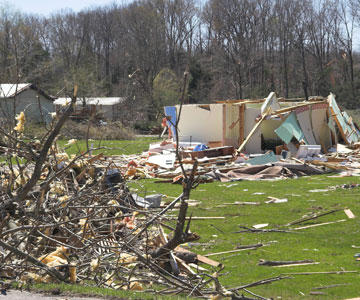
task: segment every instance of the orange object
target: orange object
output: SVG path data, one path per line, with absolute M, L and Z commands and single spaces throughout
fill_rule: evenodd
M 127 166 L 129 167 L 133 167 L 137 168 L 138 166 L 138 164 L 133 160 L 131 160 L 128 164 Z

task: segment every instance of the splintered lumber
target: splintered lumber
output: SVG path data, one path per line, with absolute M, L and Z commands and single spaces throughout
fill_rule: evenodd
M 314 287 L 313 290 L 318 290 L 325 289 L 334 288 L 342 286 L 347 286 L 351 284 L 346 284 L 346 283 L 344 284 L 333 284 L 325 286 L 318 287 Z
M 278 276 L 270 278 L 261 280 L 251 283 L 241 286 L 229 289 L 231 291 L 237 291 L 246 288 L 262 285 L 267 284 L 269 284 L 273 282 L 285 279 L 291 279 L 291 277 L 287 276 Z
M 262 203 L 258 202 L 242 202 L 236 201 L 232 203 L 223 203 L 223 205 L 259 205 Z
M 317 160 L 312 160 L 311 163 L 312 164 L 314 165 L 328 167 L 326 168 L 337 170 L 351 170 L 351 168 L 341 165 L 333 163 L 326 162 Z
M 206 257 L 218 255 L 220 255 L 234 253 L 249 250 L 253 250 L 263 246 L 263 244 L 255 244 L 257 245 L 243 246 L 241 248 L 234 250 L 225 251 L 221 252 L 206 254 L 205 255 Z
M 337 274 L 337 275 L 349 273 L 358 273 L 358 271 L 327 271 L 323 272 L 319 271 L 321 272 L 306 272 L 288 273 L 283 273 L 280 275 L 311 275 L 328 274 Z
M 270 261 L 261 259 L 258 264 L 260 266 L 282 266 L 286 265 L 287 266 L 291 265 L 306 264 L 312 264 L 315 262 L 311 260 L 287 261 Z
M 295 228 L 292 230 L 299 230 L 315 227 L 326 225 L 338 223 L 346 221 L 347 220 L 343 219 L 341 220 L 330 222 L 328 222 L 316 224 L 300 227 Z
M 205 256 L 201 256 L 203 255 L 196 254 L 197 260 L 201 262 L 209 265 L 213 267 L 222 267 L 222 264 L 218 262 L 208 258 Z M 175 251 L 179 252 L 190 253 L 194 253 L 186 249 L 179 246 L 175 249 Z
M 274 111 L 271 115 L 277 115 L 288 112 L 296 110 L 298 108 L 300 108 L 306 106 L 310 106 L 316 104 L 323 103 L 327 103 L 326 99 L 325 101 L 309 102 L 303 103 L 305 104 L 300 104 L 298 105 L 285 108 Z
M 342 209 L 335 209 L 333 210 L 324 212 L 310 215 L 310 216 L 303 217 L 294 221 L 291 222 L 285 225 L 287 226 L 299 224 L 309 220 L 312 220 L 323 216 L 334 213 Z

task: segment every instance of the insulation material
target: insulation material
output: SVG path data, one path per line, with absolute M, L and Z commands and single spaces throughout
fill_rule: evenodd
M 247 106 L 246 108 L 245 119 L 245 137 L 247 137 L 252 130 L 256 124 L 256 118 L 258 118 L 259 117 L 261 112 L 260 108 L 255 108 Z M 246 144 L 245 148 L 245 152 L 248 153 L 261 153 L 261 125 L 252 136 Z
M 326 103 L 321 103 L 313 105 L 312 104 L 311 114 L 311 118 L 313 131 L 316 142 L 316 144 L 320 145 L 324 144 L 323 145 L 327 148 L 332 146 L 330 130 L 328 124 L 327 118 L 327 114 L 328 104 Z
M 332 114 L 338 126 L 344 140 L 348 144 L 359 141 L 359 135 L 358 135 L 354 125 L 350 119 L 349 119 L 346 114 L 345 117 L 339 108 L 333 94 L 330 94 L 328 98 Z
M 181 115 L 178 126 L 179 130 L 179 138 L 181 142 L 198 142 L 206 144 L 210 141 L 223 141 L 223 130 L 222 126 L 223 122 L 223 108 L 222 104 L 208 104 L 209 109 L 202 108 L 197 105 L 184 105 L 182 108 Z M 177 110 L 179 109 L 179 106 L 176 106 Z
M 303 133 L 296 118 L 296 116 L 294 112 L 292 112 L 283 123 L 282 125 L 278 127 L 275 131 L 278 136 L 282 139 L 285 144 L 289 144 L 292 138 L 294 137 L 299 141 L 304 140 L 305 138 Z
M 310 115 L 311 111 L 309 106 L 302 106 L 304 107 L 300 107 L 295 110 L 296 116 L 299 123 L 302 131 L 305 137 L 306 143 L 312 145 L 316 145 L 317 143 L 314 136 L 313 132 L 311 119 Z

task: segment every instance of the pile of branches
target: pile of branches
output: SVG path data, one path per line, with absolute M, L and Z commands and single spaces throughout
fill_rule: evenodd
M 190 232 L 190 220 L 186 225 L 187 198 L 185 192 L 164 208 L 144 208 L 138 205 L 121 174 L 111 162 L 106 165 L 91 164 L 97 157 L 79 159 L 75 162 L 68 160 L 54 160 L 50 155 L 43 166 L 41 178 L 21 203 L 12 203 L 1 210 L 0 239 L 0 275 L 2 279 L 27 282 L 49 282 L 58 281 L 78 283 L 90 283 L 102 287 L 136 290 L 154 290 L 155 285 L 159 293 L 176 293 L 183 292 L 199 296 L 214 292 L 214 288 L 209 288 L 209 280 L 217 282 L 217 278 L 196 269 L 189 267 L 188 263 L 192 262 L 196 263 L 196 256 L 189 255 L 189 261 L 184 261 L 175 249 L 179 244 L 197 239 L 197 235 Z M 1 198 L 2 205 L 7 202 L 7 192 L 12 172 L 2 169 Z M 166 213 L 176 206 L 180 208 L 175 226 L 166 221 Z M 15 191 L 24 183 L 16 177 L 14 183 Z M 23 180 L 27 180 L 27 170 L 23 170 Z M 51 174 L 62 172 L 57 177 Z M 49 183 L 50 177 L 54 179 Z
M 145 208 L 138 203 L 129 190 L 127 183 L 118 168 L 110 160 L 99 162 L 100 156 L 90 157 L 87 152 L 71 158 L 56 146 L 56 139 L 62 126 L 71 114 L 74 105 L 70 104 L 65 113 L 53 122 L 48 132 L 41 140 L 31 143 L 22 134 L 25 120 L 23 113 L 18 116 L 18 123 L 14 130 L 0 130 L 4 138 L 1 145 L 1 154 L 6 160 L 0 164 L 0 281 L 9 283 L 14 282 L 63 282 L 87 284 L 110 288 L 154 292 L 161 294 L 176 293 L 184 293 L 207 298 L 211 295 L 226 295 L 231 292 L 225 290 L 218 281 L 217 275 L 221 268 L 208 270 L 201 267 L 196 267 L 197 255 L 193 253 L 183 253 L 177 248 L 180 244 L 200 238 L 195 234 L 190 232 L 190 220 L 186 223 L 187 210 L 190 191 L 196 187 L 196 162 L 190 175 L 184 174 L 183 193 L 169 204 L 161 208 Z M 174 224 L 167 222 L 166 214 L 176 206 L 179 210 Z M 76 90 L 72 99 L 73 104 L 76 100 Z

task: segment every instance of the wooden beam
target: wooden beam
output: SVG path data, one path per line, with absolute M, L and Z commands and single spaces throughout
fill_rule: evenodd
M 309 106 L 321 103 L 329 103 L 326 101 L 320 101 L 316 102 L 310 102 L 297 105 L 281 109 L 275 111 L 270 115 L 278 115 L 282 113 L 289 112 L 305 106 Z

